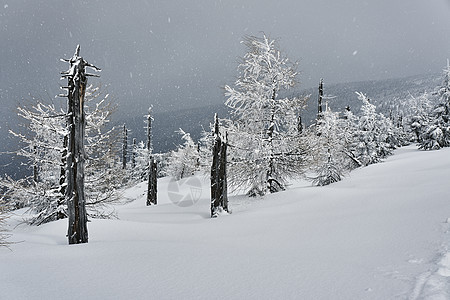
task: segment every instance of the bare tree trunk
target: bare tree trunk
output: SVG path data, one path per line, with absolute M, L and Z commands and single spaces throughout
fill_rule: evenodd
M 275 127 L 275 109 L 276 89 L 273 89 L 272 96 L 272 100 L 274 103 L 272 104 L 270 124 L 266 132 L 267 136 L 268 144 L 269 152 L 270 150 L 269 157 L 269 163 L 266 176 L 267 189 L 268 189 L 270 193 L 280 192 L 278 191 L 284 190 L 284 186 L 278 181 L 276 177 L 275 162 L 275 156 L 274 152 L 273 138 Z
M 302 134 L 303 132 L 303 128 L 302 119 L 300 115 L 299 115 L 297 119 L 297 130 L 298 134 Z
M 33 180 L 35 185 L 37 184 L 39 179 L 38 168 L 37 161 L 35 161 L 33 167 Z M 33 148 L 35 157 L 37 157 L 37 146 L 34 146 Z
M 69 132 L 68 143 L 67 166 L 67 183 L 66 196 L 68 211 L 69 226 L 68 227 L 68 244 L 88 243 L 88 238 L 86 204 L 84 189 L 84 171 L 85 155 L 84 148 L 85 126 L 84 98 L 87 81 L 86 76 L 96 76 L 85 73 L 85 67 L 88 66 L 100 70 L 85 61 L 79 54 L 79 44 L 74 55 L 70 60 L 64 60 L 70 63 L 70 68 L 67 72 L 63 72 L 64 77 L 68 77 L 68 126 Z
M 229 212 L 228 206 L 227 189 L 226 164 L 227 162 L 226 157 L 227 145 L 227 141 L 223 142 L 220 136 L 219 129 L 219 125 L 218 118 L 216 113 L 215 118 L 214 133 L 213 160 L 211 168 L 211 173 L 210 177 L 211 183 L 211 218 L 217 217 L 217 216 L 221 211 Z
M 149 113 L 147 119 L 147 148 L 149 157 L 148 168 L 148 179 L 147 196 L 147 200 L 146 205 L 148 206 L 157 204 L 157 165 L 152 155 L 152 145 L 151 141 L 152 135 L 152 123 L 151 108 L 149 108 Z
M 274 122 L 274 109 L 272 108 L 271 116 L 271 120 L 267 132 L 268 141 L 269 145 L 268 145 L 270 153 L 269 160 L 269 166 L 268 166 L 266 182 L 267 182 L 267 187 L 270 193 L 273 193 L 278 191 L 278 190 L 275 185 L 276 181 L 274 179 L 274 159 L 275 161 L 274 154 L 273 144 Z
M 154 205 L 158 204 L 157 203 L 157 166 L 156 162 L 153 157 L 150 158 L 149 167 L 148 185 L 147 202 L 147 206 Z
M 65 212 L 61 211 L 61 208 L 65 202 L 66 192 L 66 176 L 67 160 L 68 148 L 67 150 L 68 144 L 68 136 L 66 133 L 63 138 L 63 146 L 61 156 L 60 174 L 59 185 L 59 192 L 61 196 L 60 197 L 57 204 L 58 205 L 58 209 L 56 217 L 57 220 L 66 218 Z
M 69 225 L 68 234 L 69 244 L 88 243 L 87 221 L 87 217 L 85 205 L 84 182 L 84 164 L 85 160 L 84 145 L 84 137 L 85 125 L 83 101 L 84 101 L 84 92 L 86 85 L 86 78 L 83 82 L 81 78 L 76 81 L 72 78 L 69 78 L 69 87 L 71 88 L 69 91 L 69 129 L 68 152 L 67 165 L 68 169 L 67 176 L 67 188 L 66 192 L 67 196 L 68 206 Z
M 226 167 L 227 161 L 227 145 L 228 139 L 226 135 L 226 141 L 221 143 L 220 159 L 219 168 L 219 201 L 224 211 L 229 212 L 228 207 L 227 185 L 227 165 Z
M 132 158 L 131 156 L 132 169 L 134 170 L 136 166 L 136 147 L 137 149 L 136 142 L 136 138 L 133 138 L 132 145 L 133 143 L 132 150 Z
M 122 154 L 122 168 L 126 170 L 127 158 L 128 138 L 128 134 L 127 129 L 125 123 L 123 126 L 123 137 Z
M 149 157 L 151 156 L 152 150 L 152 108 L 150 107 L 148 111 L 147 120 L 147 148 Z
M 215 115 L 214 136 L 214 143 L 212 151 L 213 158 L 212 161 L 210 180 L 211 182 L 211 217 L 217 217 L 217 211 L 220 206 L 219 183 L 219 171 L 220 153 L 221 139 L 219 135 L 219 127 L 217 115 Z
M 318 104 L 318 112 L 317 119 L 320 119 L 322 115 L 323 111 L 322 107 L 323 95 L 323 79 L 320 79 L 319 86 Z

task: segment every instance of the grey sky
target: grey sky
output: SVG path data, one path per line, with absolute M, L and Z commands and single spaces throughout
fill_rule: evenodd
M 244 35 L 259 35 L 264 32 L 271 37 L 279 39 L 280 46 L 290 59 L 299 61 L 301 87 L 314 87 L 322 76 L 327 83 L 389 78 L 441 71 L 450 55 L 450 6 L 448 0 L 289 0 L 267 1 L 258 0 L 130 1 L 100 0 L 96 1 L 30 0 L 0 0 L 0 102 L 12 103 L 31 95 L 45 97 L 59 93 L 59 72 L 68 67 L 58 59 L 71 56 L 77 44 L 81 44 L 81 54 L 85 59 L 103 69 L 100 80 L 91 79 L 109 85 L 108 90 L 122 106 L 144 112 L 148 104 L 154 104 L 156 110 L 167 110 L 213 103 L 223 102 L 222 86 L 233 82 L 237 74 L 237 59 L 244 54 L 244 47 L 239 43 Z

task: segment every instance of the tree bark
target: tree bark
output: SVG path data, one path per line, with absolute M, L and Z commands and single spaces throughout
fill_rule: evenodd
M 320 119 L 322 115 L 323 109 L 322 110 L 323 93 L 323 79 L 320 79 L 319 85 L 318 102 L 318 112 L 317 119 Z
M 68 144 L 68 136 L 66 133 L 63 138 L 63 146 L 61 156 L 61 163 L 59 183 L 59 191 L 60 195 L 61 195 L 57 204 L 58 206 L 58 211 L 56 217 L 57 221 L 66 217 L 65 213 L 61 210 L 62 205 L 65 203 L 66 193 L 66 178 L 67 160 L 68 148 L 67 150 Z
M 127 161 L 127 155 L 128 141 L 128 137 L 126 125 L 124 123 L 123 128 L 123 137 L 122 154 L 122 168 L 125 169 L 126 169 Z
M 152 155 L 152 145 L 151 141 L 152 135 L 152 123 L 151 108 L 149 108 L 149 113 L 147 119 L 147 148 L 149 157 L 148 170 L 148 179 L 147 196 L 147 200 L 146 205 L 148 206 L 157 204 L 157 165 Z
M 137 149 L 136 142 L 136 138 L 133 138 L 132 144 L 133 142 L 132 151 L 132 158 L 131 156 L 132 169 L 134 170 L 136 166 L 136 147 Z
M 69 71 L 64 73 L 68 79 L 68 127 L 69 131 L 68 142 L 67 165 L 67 183 L 66 194 L 69 224 L 68 229 L 68 240 L 69 244 L 88 243 L 88 238 L 87 221 L 86 202 L 84 188 L 84 175 L 85 153 L 84 148 L 85 126 L 84 98 L 87 81 L 85 70 L 86 65 L 98 69 L 87 63 L 83 58 L 79 56 L 79 45 L 74 55 L 69 61 L 70 65 Z
M 154 205 L 158 204 L 157 203 L 157 164 L 153 157 L 150 158 L 149 167 L 148 185 L 147 200 L 147 206 Z
M 227 166 L 226 168 L 227 161 L 227 139 L 226 137 L 226 141 L 221 143 L 220 155 L 219 172 L 219 202 L 222 207 L 224 211 L 229 212 L 228 207 L 227 186 Z
M 211 216 L 212 218 L 216 217 L 222 211 L 228 212 L 227 184 L 226 171 L 226 160 L 227 142 L 223 142 L 220 136 L 218 119 L 216 113 L 215 118 L 214 135 L 213 158 L 210 177 L 211 185 Z

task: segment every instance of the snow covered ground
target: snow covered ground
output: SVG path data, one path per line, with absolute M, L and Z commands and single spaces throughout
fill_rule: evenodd
M 178 185 L 166 177 L 159 181 L 159 206 L 145 207 L 144 183 L 125 192 L 124 197 L 134 201 L 116 208 L 120 220 L 94 220 L 88 224 L 90 240 L 88 244 L 68 246 L 66 241 L 67 219 L 37 227 L 17 225 L 23 216 L 18 214 L 9 220 L 12 232 L 12 251 L 0 248 L 0 299 L 450 299 L 450 149 L 428 152 L 419 151 L 410 146 L 399 150 L 385 162 L 354 171 L 343 181 L 327 187 L 296 186 L 285 192 L 254 199 L 238 195 L 230 197 L 231 215 L 210 219 L 208 180 L 198 177 L 192 182 Z

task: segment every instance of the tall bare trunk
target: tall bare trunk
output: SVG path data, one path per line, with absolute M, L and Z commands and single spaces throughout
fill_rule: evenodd
M 70 68 L 67 72 L 63 72 L 63 76 L 68 78 L 68 129 L 69 133 L 68 140 L 67 167 L 67 178 L 66 199 L 67 203 L 69 224 L 68 229 L 68 238 L 69 244 L 88 243 L 88 238 L 87 221 L 86 202 L 84 188 L 84 175 L 85 153 L 84 149 L 85 127 L 86 122 L 84 108 L 84 100 L 87 81 L 87 76 L 96 76 L 85 73 L 85 66 L 99 69 L 85 61 L 79 54 L 79 44 L 74 55 L 70 60 L 64 60 L 70 63 Z

